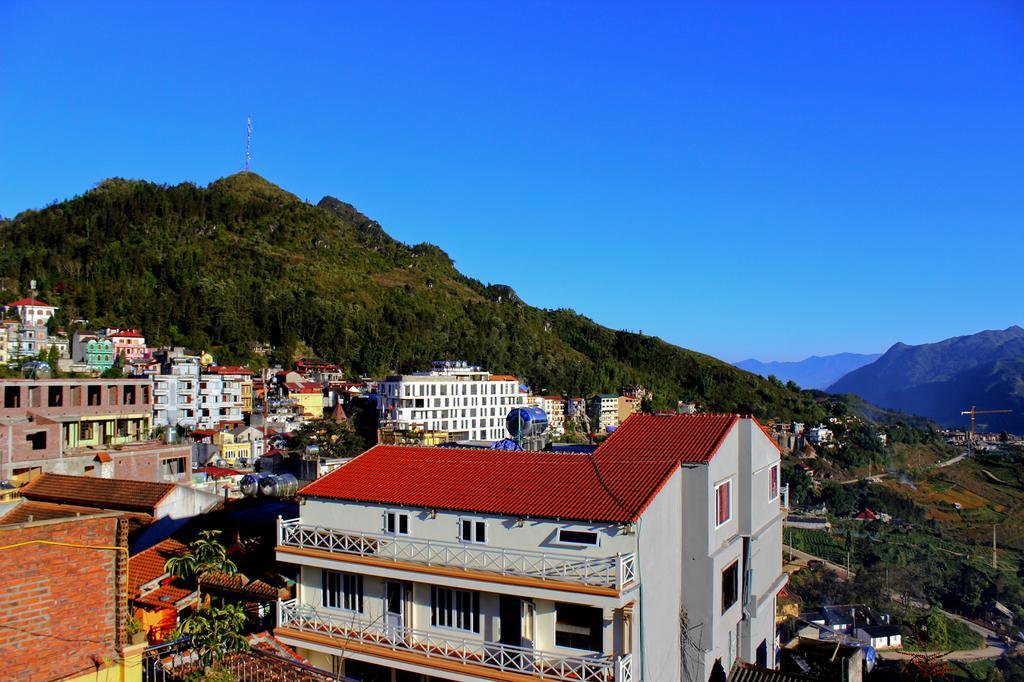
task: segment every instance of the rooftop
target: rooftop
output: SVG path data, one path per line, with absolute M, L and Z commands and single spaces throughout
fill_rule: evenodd
M 29 306 L 53 308 L 54 306 L 34 298 L 23 298 L 6 304 L 6 307 L 14 307 Z
M 496 514 L 623 523 L 635 521 L 681 462 L 706 463 L 712 458 L 725 436 L 740 418 L 734 415 L 684 415 L 665 417 L 634 415 L 594 453 L 513 452 L 488 450 L 378 445 L 340 468 L 303 488 L 300 494 L 313 497 Z
M 24 499 L 79 505 L 88 507 L 124 511 L 154 513 L 158 504 L 176 488 L 175 484 L 127 480 L 111 479 L 45 473 L 21 489 L 21 494 Z

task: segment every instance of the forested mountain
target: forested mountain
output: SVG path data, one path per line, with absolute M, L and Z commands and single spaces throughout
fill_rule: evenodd
M 776 361 L 764 362 L 754 359 L 748 359 L 735 363 L 736 366 L 764 377 L 774 376 L 783 381 L 793 381 L 803 388 L 824 390 L 843 376 L 853 370 L 870 363 L 879 358 L 881 354 L 840 353 L 826 356 L 811 356 L 800 361 Z
M 277 361 L 289 362 L 297 353 L 311 353 L 342 364 L 352 374 L 423 369 L 432 358 L 461 358 L 499 372 L 515 373 L 540 390 L 580 396 L 638 382 L 654 390 L 656 406 L 667 407 L 679 399 L 696 400 L 713 410 L 751 412 L 760 417 L 794 418 L 812 423 L 824 414 L 812 395 L 748 374 L 714 358 L 674 346 L 657 338 L 607 329 L 569 310 L 541 310 L 522 303 L 509 287 L 485 284 L 460 274 L 444 251 L 430 243 L 407 246 L 389 237 L 379 225 L 347 204 L 329 196 L 312 206 L 252 173 L 240 173 L 202 187 L 187 182 L 176 186 L 112 179 L 77 197 L 0 222 L 0 287 L 8 299 L 25 294 L 29 280 L 36 279 L 40 297 L 61 307 L 56 319 L 61 326 L 83 317 L 92 325 L 113 324 L 140 326 L 152 343 L 172 343 L 213 351 L 220 361 L 264 361 L 251 353 L 254 343 L 272 343 Z
M 963 426 L 969 422 L 959 413 L 974 404 L 980 409 L 1011 409 L 1012 413 L 978 416 L 978 422 L 993 431 L 1024 432 L 1024 328 L 1013 326 L 1003 330 L 990 330 L 971 335 L 955 337 L 940 342 L 913 346 L 897 343 L 875 362 L 852 372 L 827 389 L 834 393 L 853 393 L 877 405 L 923 415 L 946 426 Z

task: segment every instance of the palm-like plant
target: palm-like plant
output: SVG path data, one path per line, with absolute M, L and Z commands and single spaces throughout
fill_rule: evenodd
M 247 651 L 249 647 L 248 641 L 242 632 L 246 624 L 246 615 L 242 607 L 236 604 L 227 604 L 219 607 L 210 606 L 196 611 L 181 624 L 179 633 L 189 636 L 199 659 L 199 663 L 204 667 L 217 667 L 228 653 Z
M 195 580 L 198 592 L 202 576 L 209 574 L 224 574 L 233 575 L 237 573 L 237 566 L 227 556 L 227 550 L 217 539 L 221 532 L 217 530 L 204 530 L 199 533 L 199 538 L 189 544 L 189 548 L 186 553 L 169 558 L 165 564 L 165 570 L 171 575 L 187 580 Z
M 212 573 L 223 573 L 231 575 L 237 573 L 237 567 L 227 556 L 226 548 L 216 538 L 220 535 L 220 531 L 214 530 L 204 530 L 199 533 L 199 538 L 191 543 L 187 552 L 181 555 L 169 558 L 165 564 L 165 570 L 172 575 L 186 579 L 198 578 L 205 574 Z

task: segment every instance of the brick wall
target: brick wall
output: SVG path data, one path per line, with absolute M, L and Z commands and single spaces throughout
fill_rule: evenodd
M 116 551 L 52 546 L 35 544 L 0 551 L 0 574 L 3 578 L 4 594 L 0 604 L 0 660 L 4 661 L 3 679 L 20 680 L 49 680 L 96 670 L 96 662 L 116 660 L 117 600 Z M 4 546 L 31 540 L 43 540 L 105 546 L 117 545 L 117 517 L 103 516 L 0 527 L 0 545 Z

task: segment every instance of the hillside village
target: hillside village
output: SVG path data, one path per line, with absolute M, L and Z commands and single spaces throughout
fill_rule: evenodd
M 1014 447 L 1014 435 L 971 435 L 868 421 L 837 402 L 818 425 L 705 413 L 700 404 L 679 400 L 673 412 L 654 412 L 650 391 L 636 384 L 584 397 L 535 394 L 522 381 L 459 361 L 437 361 L 423 371 L 377 377 L 348 377 L 342 367 L 319 359 L 299 358 L 288 367 L 219 365 L 208 351 L 148 346 L 144 330 L 130 327 L 91 329 L 80 319 L 71 333 L 53 325 L 56 308 L 32 295 L 4 306 L 1 425 L 4 542 L 104 544 L 123 551 L 92 566 L 87 582 L 109 598 L 96 621 L 81 626 L 98 645 L 51 662 L 54 678 L 89 665 L 149 665 L 189 649 L 179 638 L 196 618 L 214 608 L 234 608 L 243 645 L 224 660 L 242 680 L 246 666 L 279 670 L 282 679 L 420 679 L 478 679 L 543 670 L 544 679 L 630 682 L 683 669 L 686 679 L 737 678 L 758 669 L 801 672 L 857 669 L 864 675 L 923 665 L 921 656 L 892 653 L 937 644 L 926 625 L 959 633 L 944 646 L 988 646 L 997 655 L 1010 650 L 1020 605 L 998 591 L 978 598 L 966 627 L 944 608 L 966 612 L 943 596 L 928 610 L 913 589 L 896 602 L 863 584 L 874 567 L 892 565 L 867 538 L 918 553 L 938 550 L 968 557 L 939 528 L 944 507 L 925 512 L 891 487 L 897 463 L 907 472 L 941 471 L 969 441 L 977 457 Z M 674 578 L 666 556 L 644 565 L 664 533 L 678 533 L 684 554 L 707 565 Z M 680 598 L 687 622 L 656 635 L 670 619 L 662 604 L 645 601 L 639 586 Z M 216 571 L 177 570 L 211 546 L 223 554 Z M 54 549 L 34 543 L 15 560 L 47 566 Z M 63 578 L 43 568 L 25 579 L 54 592 Z M 687 507 L 682 527 L 657 510 L 681 501 Z M 689 623 L 702 624 L 693 651 L 670 644 L 692 636 Z M 1024 547 L 1004 547 L 1001 565 L 1012 569 Z M 33 639 L 12 665 L 35 666 Z M 96 590 L 75 589 L 65 600 L 96 600 Z M 163 671 L 184 677 L 198 669 L 178 662 Z M 896 565 L 891 576 L 895 594 L 908 579 Z M 826 657 L 826 641 L 840 646 L 841 657 Z M 964 500 L 947 504 L 956 515 L 966 512 Z M 493 493 L 508 480 L 506 497 Z

